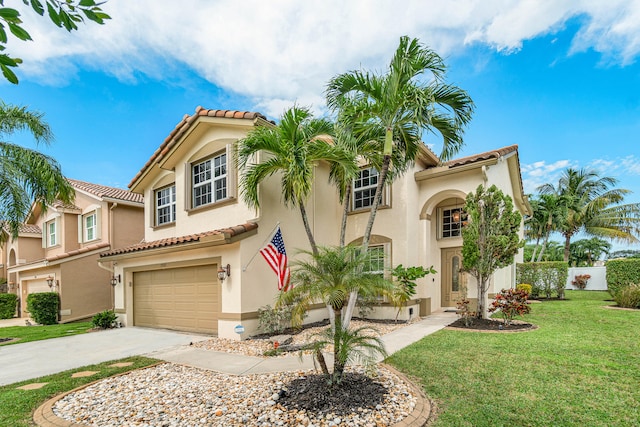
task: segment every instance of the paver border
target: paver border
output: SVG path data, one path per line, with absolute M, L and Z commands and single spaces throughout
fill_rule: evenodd
M 33 420 L 38 427 L 90 427 L 85 424 L 69 421 L 59 417 L 53 412 L 53 406 L 60 400 L 70 394 L 88 387 L 108 378 L 112 378 L 128 374 L 135 371 L 150 368 L 167 363 L 172 363 L 163 361 L 150 365 L 96 380 L 55 396 L 41 405 L 34 411 Z M 429 421 L 432 414 L 432 406 L 430 401 L 426 396 L 421 387 L 418 386 L 406 376 L 393 367 L 385 363 L 380 363 L 379 365 L 401 379 L 411 390 L 417 399 L 416 405 L 411 413 L 401 421 L 391 427 L 425 427 Z

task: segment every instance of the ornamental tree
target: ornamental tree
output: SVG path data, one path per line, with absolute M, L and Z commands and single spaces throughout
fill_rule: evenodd
M 519 239 L 519 231 L 522 217 L 520 213 L 514 210 L 511 197 L 503 194 L 494 184 L 487 189 L 480 185 L 475 192 L 467 195 L 464 209 L 467 214 L 468 221 L 462 229 L 463 245 L 462 251 L 463 259 L 463 269 L 474 277 L 477 283 L 478 306 L 477 317 L 482 318 L 487 318 L 487 292 L 491 277 L 497 269 L 511 265 L 518 250 L 524 245 L 524 240 Z

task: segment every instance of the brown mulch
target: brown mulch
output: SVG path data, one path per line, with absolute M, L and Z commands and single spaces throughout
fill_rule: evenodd
M 537 326 L 526 322 L 515 320 L 509 325 L 504 324 L 503 320 L 495 319 L 474 319 L 470 327 L 465 326 L 464 319 L 459 319 L 450 324 L 448 328 L 455 329 L 460 329 L 472 331 L 496 332 L 525 331 L 531 330 L 537 328 Z

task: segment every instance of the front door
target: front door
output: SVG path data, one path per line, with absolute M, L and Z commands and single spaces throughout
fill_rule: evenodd
M 442 250 L 442 281 L 441 285 L 442 289 L 441 304 L 442 307 L 455 307 L 457 301 L 461 298 L 462 292 L 462 285 L 463 273 L 461 273 L 462 263 L 462 259 L 461 248 L 447 248 Z

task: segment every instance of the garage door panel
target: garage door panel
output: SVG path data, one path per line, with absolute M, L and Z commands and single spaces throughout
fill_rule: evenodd
M 134 273 L 134 324 L 140 326 L 155 327 L 188 331 L 210 333 L 217 333 L 217 324 L 219 308 L 219 287 L 217 277 L 217 268 L 214 264 L 205 266 L 187 267 Z

